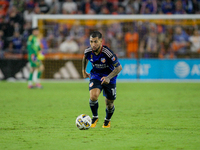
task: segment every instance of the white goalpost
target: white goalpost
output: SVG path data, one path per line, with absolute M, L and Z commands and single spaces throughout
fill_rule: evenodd
M 141 65 L 140 59 L 154 59 L 168 59 L 185 58 L 189 59 L 200 58 L 200 50 L 195 52 L 191 50 L 192 44 L 188 42 L 187 48 L 184 54 L 179 52 L 177 49 L 181 49 L 182 39 L 178 37 L 179 46 L 174 40 L 174 36 L 178 30 L 179 26 L 189 39 L 193 35 L 195 30 L 200 30 L 200 14 L 166 15 L 156 15 L 34 15 L 32 21 L 32 27 L 38 27 L 42 33 L 44 38 L 47 40 L 51 37 L 51 42 L 56 44 L 51 47 L 52 51 L 46 50 L 58 61 L 54 62 L 51 62 L 52 60 L 45 59 L 46 66 L 49 66 L 49 70 L 44 77 L 51 78 L 55 76 L 55 74 L 51 74 L 52 70 L 56 68 L 58 69 L 63 67 L 67 60 L 72 61 L 79 74 L 81 74 L 81 59 L 85 49 L 89 46 L 88 38 L 90 33 L 95 30 L 99 30 L 104 36 L 103 43 L 113 50 L 120 59 L 132 58 L 131 61 L 136 67 L 131 69 L 133 64 L 128 65 L 128 72 L 124 74 L 129 74 L 131 77 L 137 73 L 137 77 L 132 78 L 139 78 L 139 76 L 149 76 L 149 71 L 145 72 L 145 64 Z M 63 41 L 71 38 L 72 36 L 79 47 L 79 52 L 75 54 L 76 56 L 72 55 L 68 56 L 69 52 L 64 52 L 60 50 L 61 43 L 58 41 L 62 38 Z M 56 77 L 63 78 L 61 73 L 57 71 Z M 129 38 L 135 38 L 131 46 L 129 42 Z M 142 73 L 139 73 L 140 66 L 144 67 Z M 61 56 L 57 54 L 61 52 Z M 81 56 L 77 58 L 77 55 Z M 128 76 L 124 78 L 129 78 Z
M 182 15 L 33 15 L 32 24 L 33 28 L 34 27 L 38 26 L 38 20 L 41 19 L 75 19 L 88 20 L 92 19 L 105 20 L 111 20 L 122 19 L 124 20 L 129 19 L 133 20 L 142 19 L 146 20 L 153 19 L 170 19 L 174 20 L 183 19 L 200 19 L 200 15 L 198 14 L 189 14 L 185 15 L 186 14 Z

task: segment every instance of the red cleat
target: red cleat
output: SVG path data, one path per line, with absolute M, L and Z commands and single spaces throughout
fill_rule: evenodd
M 36 83 L 36 88 L 42 89 L 43 87 L 39 82 L 37 85 Z
M 28 89 L 34 89 L 36 87 L 32 85 L 30 85 L 29 84 Z

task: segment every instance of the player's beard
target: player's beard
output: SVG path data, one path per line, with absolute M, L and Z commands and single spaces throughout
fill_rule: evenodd
M 97 53 L 100 48 L 100 46 L 94 50 L 92 47 L 92 51 L 96 53 L 96 51 Z

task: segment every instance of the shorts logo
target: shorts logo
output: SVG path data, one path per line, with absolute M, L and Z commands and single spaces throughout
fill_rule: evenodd
M 115 57 L 114 56 L 111 58 L 113 62 L 114 60 L 115 62 Z
M 104 63 L 106 62 L 105 58 L 101 58 L 101 62 Z
M 89 85 L 89 87 L 92 87 L 94 84 L 92 81 Z

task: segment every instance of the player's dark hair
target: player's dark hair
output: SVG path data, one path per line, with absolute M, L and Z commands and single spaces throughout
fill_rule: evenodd
M 30 30 L 33 32 L 34 30 L 38 30 L 40 28 L 36 27 L 34 27 Z
M 93 38 L 98 37 L 100 40 L 102 38 L 102 34 L 98 31 L 94 31 L 89 35 Z

